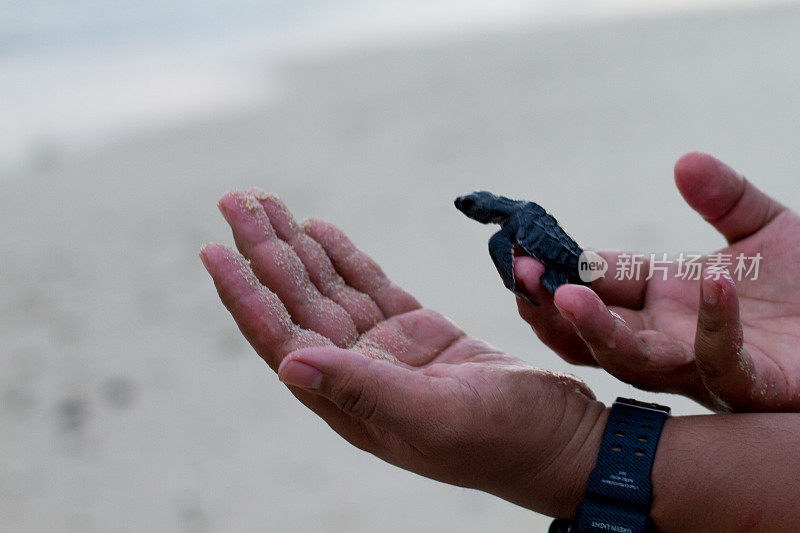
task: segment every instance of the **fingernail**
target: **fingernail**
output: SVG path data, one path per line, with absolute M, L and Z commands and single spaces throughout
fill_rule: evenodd
M 712 275 L 707 275 L 703 280 L 702 285 L 703 301 L 710 306 L 716 306 L 719 300 L 719 286 L 714 280 Z
M 222 215 L 225 220 L 229 220 L 229 217 L 227 209 L 222 200 L 220 200 L 217 205 L 218 208 Z
M 323 376 L 321 372 L 315 368 L 302 362 L 292 360 L 287 363 L 280 374 L 279 379 L 286 384 L 310 390 L 314 390 L 318 389 L 321 383 Z
M 205 253 L 206 249 L 209 245 L 210 244 L 204 244 L 201 248 L 199 252 L 199 256 L 206 270 L 210 272 L 210 268 L 208 260 Z

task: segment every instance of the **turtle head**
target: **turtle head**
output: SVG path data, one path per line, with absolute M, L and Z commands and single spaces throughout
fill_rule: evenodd
M 518 206 L 519 202 L 505 197 L 495 195 L 487 191 L 473 191 L 475 192 L 460 196 L 454 202 L 456 208 L 470 218 L 484 224 L 491 223 L 503 224 Z

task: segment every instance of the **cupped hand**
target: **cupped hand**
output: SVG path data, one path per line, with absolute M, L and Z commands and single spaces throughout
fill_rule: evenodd
M 200 257 L 212 276 L 220 296 L 248 341 L 297 397 L 351 443 L 401 467 L 444 482 L 481 489 L 540 512 L 565 517 L 574 515 L 599 446 L 605 410 L 583 383 L 574 378 L 537 370 L 462 331 L 446 317 L 424 308 L 412 296 L 388 280 L 379 266 L 361 251 L 335 226 L 315 218 L 300 225 L 277 197 L 255 190 L 225 194 L 219 205 L 241 254 L 219 244 L 206 245 Z
M 537 281 L 544 268 L 530 257 L 517 257 L 514 268 L 518 281 L 543 305 L 537 308 L 518 298 L 519 312 L 540 338 L 566 360 L 578 364 L 599 365 L 620 379 L 645 390 L 682 393 L 715 410 L 800 411 L 800 217 L 759 190 L 738 173 L 707 154 L 692 153 L 680 158 L 675 167 L 675 181 L 685 201 L 726 238 L 729 245 L 717 252 L 734 258 L 734 264 L 726 270 L 710 268 L 714 258 L 704 257 L 705 268 L 700 279 L 682 279 L 676 262 L 670 263 L 666 277 L 658 270 L 648 282 L 648 264 L 643 265 L 639 279 L 616 281 L 615 268 L 624 256 L 614 252 L 600 253 L 610 262 L 606 277 L 592 284 L 593 291 L 577 285 L 563 285 L 551 297 Z M 736 257 L 741 254 L 746 258 L 762 256 L 756 277 L 753 271 L 734 282 Z

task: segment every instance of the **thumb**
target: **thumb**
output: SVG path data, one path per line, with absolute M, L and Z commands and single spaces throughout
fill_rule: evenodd
M 690 206 L 717 229 L 730 242 L 738 241 L 758 231 L 780 214 L 785 208 L 779 203 L 750 183 L 742 175 L 710 155 L 694 152 L 685 155 L 678 160 L 674 169 L 675 182 L 681 194 Z
M 743 340 L 742 327 L 739 317 L 739 308 L 735 285 L 729 273 L 722 268 L 710 268 L 705 271 L 701 284 L 701 293 L 695 342 L 695 355 L 697 367 L 708 390 L 722 405 L 725 410 L 731 410 L 738 407 L 746 407 L 752 398 L 756 379 L 752 359 L 743 349 Z
M 279 379 L 286 384 L 296 386 L 323 396 L 348 415 L 373 423 L 400 434 L 408 434 L 415 431 L 427 416 L 430 406 L 425 405 L 430 389 L 430 378 L 390 361 L 370 358 L 358 352 L 332 347 L 314 347 L 295 351 L 287 355 L 278 368 Z

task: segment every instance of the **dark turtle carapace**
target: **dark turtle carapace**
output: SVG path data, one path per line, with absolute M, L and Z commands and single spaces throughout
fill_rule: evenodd
M 540 278 L 542 285 L 552 294 L 561 285 L 567 283 L 576 283 L 589 286 L 579 276 L 579 258 L 584 251 L 559 225 L 555 218 L 534 202 L 511 199 L 484 191 L 477 191 L 458 197 L 454 202 L 456 207 L 469 218 L 485 224 L 493 223 L 501 225 L 501 229 L 489 239 L 489 253 L 506 287 L 517 294 L 531 301 L 529 297 L 517 288 L 514 276 L 513 267 L 514 246 L 526 254 L 540 261 L 545 267 L 544 273 Z

